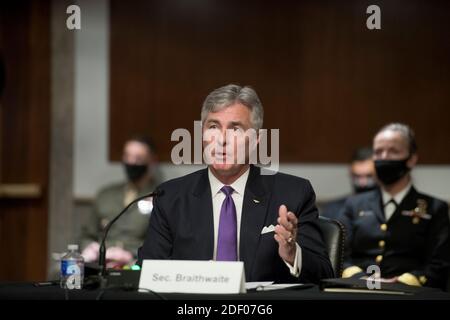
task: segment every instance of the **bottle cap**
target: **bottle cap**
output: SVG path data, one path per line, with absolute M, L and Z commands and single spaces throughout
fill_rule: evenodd
M 69 244 L 68 246 L 68 250 L 72 250 L 74 251 L 78 250 L 79 247 L 78 244 Z

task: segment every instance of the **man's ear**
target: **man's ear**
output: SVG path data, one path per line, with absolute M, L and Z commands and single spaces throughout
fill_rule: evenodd
M 416 166 L 416 165 L 418 161 L 418 156 L 415 152 L 415 154 L 413 154 L 407 162 L 407 166 L 411 169 Z

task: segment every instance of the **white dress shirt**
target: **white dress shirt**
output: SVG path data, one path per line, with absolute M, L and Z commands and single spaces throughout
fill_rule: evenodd
M 397 208 L 409 192 L 412 186 L 412 185 L 411 181 L 407 186 L 395 195 L 394 197 L 384 190 L 382 188 L 382 198 L 384 210 L 385 218 L 387 222 L 392 216 Z M 395 200 L 396 206 L 394 203 L 390 202 L 391 200 Z
M 208 174 L 211 190 L 213 209 L 214 233 L 214 246 L 213 259 L 216 260 L 217 252 L 218 233 L 221 207 L 226 196 L 220 189 L 225 185 L 216 178 L 208 167 Z M 236 209 L 237 227 L 237 246 L 238 250 L 237 255 L 239 260 L 240 231 L 242 211 L 245 189 L 250 170 L 249 169 L 241 175 L 237 180 L 230 185 L 234 190 L 231 196 L 235 204 Z M 296 243 L 297 248 L 295 258 L 294 265 L 292 266 L 285 261 L 286 264 L 292 275 L 298 277 L 301 270 L 301 247 Z

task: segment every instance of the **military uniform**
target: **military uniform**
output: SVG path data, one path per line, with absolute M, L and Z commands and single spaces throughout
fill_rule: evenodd
M 340 220 L 340 215 L 348 197 L 349 196 L 341 198 L 329 202 L 325 204 L 321 210 L 319 210 L 320 215 L 321 215 L 330 219 L 333 219 Z
M 127 183 L 121 183 L 108 186 L 102 189 L 98 194 L 93 205 L 93 209 L 85 224 L 81 227 L 81 245 L 83 250 L 90 242 L 100 242 L 103 235 L 104 228 L 126 205 L 139 196 L 152 192 L 155 188 L 155 184 L 149 184 L 140 190 L 132 189 Z M 117 246 L 129 251 L 135 256 L 137 256 L 137 250 L 142 244 L 146 233 L 152 206 L 146 201 L 144 202 L 139 202 L 130 207 L 128 211 L 113 225 L 108 234 L 107 247 Z
M 381 189 L 379 189 L 350 197 L 345 204 L 341 217 L 347 232 L 346 251 L 344 269 L 355 265 L 365 271 L 369 265 L 379 265 L 382 278 L 388 278 L 405 274 L 412 277 L 422 285 L 443 288 L 447 280 L 447 275 L 450 257 L 448 204 L 430 196 L 418 192 L 412 186 L 387 221 L 385 215 Z

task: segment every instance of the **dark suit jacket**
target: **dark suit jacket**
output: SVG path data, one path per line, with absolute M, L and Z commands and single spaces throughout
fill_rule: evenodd
M 246 281 L 309 282 L 317 283 L 319 279 L 333 277 L 333 271 L 317 224 L 318 214 L 315 204 L 315 194 L 308 180 L 284 174 L 260 175 L 260 168 L 251 166 L 244 197 L 241 221 L 239 259 L 244 262 Z M 207 168 L 179 178 L 163 183 L 158 189 L 162 190 L 162 195 L 154 201 L 154 208 L 151 216 L 146 239 L 138 254 L 140 264 L 143 259 L 213 260 L 214 233 L 212 199 Z M 297 241 L 302 249 L 302 267 L 300 277 L 296 278 L 291 276 L 288 268 L 278 254 L 278 245 L 274 238 L 273 232 L 260 235 L 264 226 L 277 225 L 278 209 L 282 204 L 297 215 L 299 220 Z
M 344 268 L 355 264 L 365 270 L 370 265 L 379 264 L 381 271 L 382 277 L 391 277 L 400 275 L 407 272 L 413 274 L 418 278 L 427 279 L 424 285 L 444 288 L 450 258 L 448 205 L 444 202 L 416 191 L 414 186 L 405 197 L 389 220 L 386 222 L 383 209 L 381 192 L 379 189 L 350 197 L 346 203 L 341 219 L 347 230 L 347 241 Z M 431 220 L 415 218 L 406 214 L 418 207 L 418 201 L 425 201 L 427 214 L 431 215 Z M 376 262 L 377 256 L 383 257 L 380 263 Z

